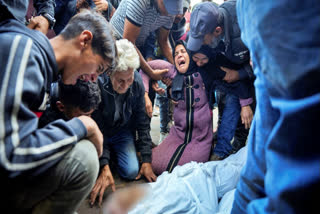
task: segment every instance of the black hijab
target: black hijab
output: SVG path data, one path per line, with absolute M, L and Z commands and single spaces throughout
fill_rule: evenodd
M 183 45 L 187 51 L 188 54 L 190 59 L 189 58 L 189 63 L 187 71 L 184 73 L 180 73 L 176 66 L 177 73 L 172 82 L 172 96 L 171 94 L 172 99 L 176 101 L 185 99 L 184 98 L 184 89 L 183 91 L 184 85 L 184 77 L 192 74 L 198 71 L 198 68 L 195 62 L 192 60 L 190 51 L 187 50 L 185 42 L 182 40 L 178 40 L 180 41 L 177 41 L 174 48 L 173 49 L 173 60 L 175 57 L 175 50 L 178 45 Z

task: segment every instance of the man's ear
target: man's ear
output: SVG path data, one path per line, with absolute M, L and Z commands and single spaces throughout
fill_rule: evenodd
M 222 28 L 220 26 L 216 27 L 216 29 L 214 31 L 214 36 L 217 37 L 221 35 L 222 33 Z
M 82 49 L 86 48 L 89 44 L 91 44 L 93 37 L 93 36 L 91 32 L 92 31 L 86 30 L 82 31 L 82 32 L 79 37 L 81 48 L 82 46 Z
M 64 112 L 65 111 L 65 107 L 63 103 L 61 101 L 57 101 L 56 104 L 57 107 L 60 112 Z

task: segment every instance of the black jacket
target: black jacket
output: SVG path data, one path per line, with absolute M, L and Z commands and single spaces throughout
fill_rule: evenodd
M 219 8 L 220 13 L 222 13 L 223 17 L 224 41 L 217 47 L 215 51 L 225 56 L 225 57 L 230 64 L 230 66 L 225 66 L 228 67 L 235 65 L 239 65 L 237 69 L 239 73 L 241 80 L 248 79 L 254 79 L 254 76 L 252 68 L 250 65 L 250 54 L 248 49 L 242 41 L 241 36 L 241 32 L 238 23 L 236 11 L 236 0 L 229 0 L 220 5 Z
M 98 109 L 93 113 L 92 117 L 97 123 L 104 137 L 103 153 L 100 159 L 100 167 L 109 164 L 110 152 L 106 139 L 113 136 L 122 130 L 131 130 L 132 132 L 137 131 L 139 140 L 139 144 L 137 144 L 137 151 L 141 153 L 142 162 L 151 162 L 151 141 L 149 119 L 145 111 L 145 104 L 144 95 L 145 91 L 141 77 L 136 71 L 134 77 L 134 82 L 129 88 L 125 95 L 125 98 L 122 105 L 124 114 L 121 122 L 114 123 L 115 107 L 115 102 L 114 91 L 109 77 L 105 74 L 99 76 L 98 82 L 101 92 L 101 103 Z

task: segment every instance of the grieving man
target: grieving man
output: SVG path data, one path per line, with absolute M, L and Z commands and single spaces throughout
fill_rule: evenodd
M 1 51 L 0 64 L 2 69 L 0 76 L 0 159 L 1 202 L 3 210 L 8 210 L 12 213 L 74 213 L 91 189 L 98 173 L 98 158 L 102 153 L 103 137 L 96 124 L 90 117 L 84 116 L 76 117 L 68 121 L 58 120 L 51 123 L 43 128 L 38 129 L 38 118 L 34 111 L 44 110 L 46 106 L 51 83 L 60 75 L 64 84 L 75 84 L 78 78 L 95 81 L 97 76 L 113 66 L 116 55 L 116 49 L 110 27 L 102 16 L 94 12 L 84 11 L 72 18 L 62 33 L 49 41 L 44 34 L 36 30 L 31 30 L 14 18 L 12 14 L 0 22 L 0 47 Z M 6 14 L 12 13 L 7 9 Z
M 151 182 L 156 180 L 156 176 L 153 172 L 151 165 L 151 143 L 149 120 L 145 110 L 145 104 L 144 97 L 145 91 L 140 74 L 136 70 L 139 66 L 139 56 L 133 44 L 125 39 L 116 41 L 118 53 L 118 65 L 109 75 L 104 74 L 100 77 L 98 82 L 100 87 L 102 101 L 97 111 L 94 112 L 92 116 L 96 121 L 103 134 L 104 140 L 103 147 L 103 153 L 100 159 L 100 173 L 95 185 L 92 190 L 91 195 L 91 203 L 94 203 L 99 193 L 99 203 L 101 204 L 104 191 L 109 186 L 115 191 L 115 186 L 113 176 L 110 167 L 110 155 L 113 155 L 118 173 L 124 179 L 132 180 L 144 175 L 147 180 Z M 140 153 L 142 164 L 139 172 L 139 163 L 136 152 Z M 138 135 L 139 141 L 135 146 L 135 131 Z

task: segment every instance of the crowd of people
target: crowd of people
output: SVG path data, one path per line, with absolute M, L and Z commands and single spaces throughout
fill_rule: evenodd
M 316 0 L 310 0 L 300 3 L 296 0 L 290 1 L 226 0 L 220 4 L 205 0 L 192 7 L 189 0 L 0 0 L 0 62 L 2 69 L 0 76 L 0 181 L 3 188 L 0 198 L 5 209 L 17 213 L 75 213 L 85 198 L 89 197 L 90 204 L 101 204 L 106 190 L 116 191 L 114 175 L 118 174 L 121 178 L 131 181 L 143 178 L 161 191 L 161 186 L 167 177 L 178 175 L 177 181 L 185 172 L 183 166 L 190 167 L 186 177 L 197 182 L 187 187 L 195 190 L 202 185 L 194 171 L 205 169 L 201 176 L 211 174 L 203 180 L 217 180 L 216 175 L 229 170 L 222 167 L 234 167 L 237 173 L 223 179 L 227 182 L 229 177 L 233 177 L 230 208 L 229 213 L 312 213 L 317 209 L 312 196 L 320 190 L 320 147 L 316 141 L 316 134 L 320 127 L 314 119 L 320 118 L 320 46 L 319 31 L 320 7 Z M 158 98 L 160 105 L 160 142 L 154 143 L 150 135 L 152 112 Z M 173 213 L 171 202 L 159 204 L 154 196 L 147 204 L 158 204 L 159 213 Z M 167 193 L 171 198 L 175 190 L 178 198 L 185 185 L 172 184 L 164 186 L 173 190 Z M 213 129 L 213 109 L 218 107 L 219 117 L 217 131 Z M 206 189 L 211 193 L 224 184 L 207 183 L 215 185 Z M 241 164 L 237 164 L 233 156 L 241 150 Z M 219 212 L 216 206 L 196 212 Z M 224 164 L 231 159 L 234 165 Z

